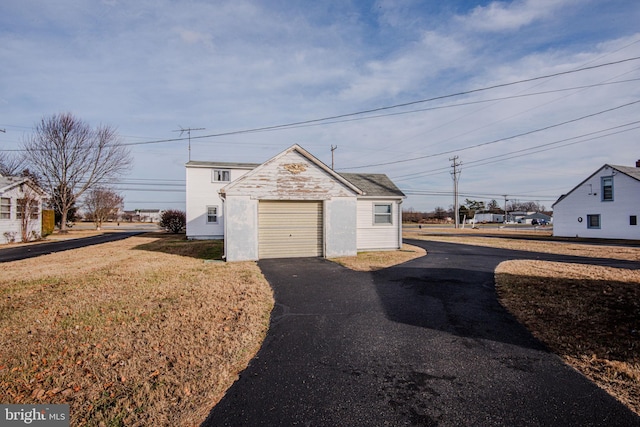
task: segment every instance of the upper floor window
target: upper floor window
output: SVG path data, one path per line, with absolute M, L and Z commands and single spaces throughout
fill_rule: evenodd
M 392 224 L 392 206 L 389 202 L 384 204 L 374 204 L 374 224 Z
M 637 225 L 637 216 L 635 215 L 631 215 L 629 221 L 630 225 Z
M 212 175 L 212 181 L 215 182 L 229 182 L 230 180 L 230 170 L 218 169 L 214 169 Z
M 609 177 L 602 177 L 601 179 L 602 195 L 602 201 L 613 201 L 614 199 L 613 188 L 613 177 L 611 176 Z
M 11 205 L 11 199 L 2 197 L 1 199 L 0 197 L 0 219 L 10 219 Z

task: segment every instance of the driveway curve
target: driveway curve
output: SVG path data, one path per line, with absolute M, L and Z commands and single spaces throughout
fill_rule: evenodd
M 356 272 L 320 258 L 263 260 L 258 264 L 274 290 L 276 305 L 272 313 L 269 331 L 261 349 L 223 399 L 213 408 L 203 426 L 401 426 L 408 425 L 431 426 L 548 426 L 640 426 L 640 418 L 547 350 L 498 303 L 494 285 L 494 269 L 502 261 L 513 259 L 534 259 L 595 264 L 637 269 L 638 263 L 543 254 L 428 241 L 409 241 L 428 250 L 427 256 L 382 271 L 370 273 Z

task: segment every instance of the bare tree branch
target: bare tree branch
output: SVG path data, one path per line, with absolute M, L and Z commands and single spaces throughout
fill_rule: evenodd
M 68 212 L 85 192 L 101 183 L 118 177 L 126 173 L 132 165 L 132 159 L 129 151 L 122 143 L 114 128 L 102 125 L 95 128 L 69 113 L 64 113 L 42 118 L 36 127 L 33 135 L 23 143 L 28 162 L 43 178 L 44 185 L 50 194 L 58 194 L 60 197 L 54 198 L 55 206 L 62 215 L 60 230 L 65 232 Z

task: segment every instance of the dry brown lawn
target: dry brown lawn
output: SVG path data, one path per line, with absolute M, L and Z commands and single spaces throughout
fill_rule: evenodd
M 358 271 L 374 271 L 403 263 L 415 258 L 421 257 L 426 255 L 426 251 L 422 248 L 407 244 L 403 244 L 402 249 L 398 251 L 368 252 L 360 252 L 356 257 L 340 257 L 331 259 L 331 260 L 351 269 Z
M 496 270 L 496 285 L 500 302 L 541 341 L 572 366 L 640 415 L 640 270 L 628 270 L 585 265 L 528 260 L 502 262 Z M 441 229 L 437 234 L 411 230 L 405 237 L 520 250 L 640 261 L 640 248 L 615 245 L 609 246 L 523 240 L 515 232 L 495 231 L 493 237 L 477 237 L 477 230 L 449 230 L 455 236 L 443 234 Z
M 70 403 L 72 425 L 146 426 L 151 425 L 199 425 L 258 349 L 266 333 L 273 302 L 272 292 L 255 263 L 216 263 L 203 260 L 219 257 L 220 242 L 188 242 L 182 237 L 158 234 L 131 238 L 121 241 L 19 261 L 2 264 L 0 283 L 0 330 L 4 340 L 0 355 L 0 401 L 7 403 Z
M 70 403 L 73 425 L 145 426 L 150 425 L 199 425 L 257 351 L 267 331 L 273 300 L 272 292 L 255 263 L 208 262 L 220 258 L 222 242 L 186 241 L 183 237 L 159 233 L 33 259 L 2 264 L 0 283 L 0 331 L 5 338 L 0 353 L 0 401 L 11 403 Z M 638 272 L 532 261 L 501 263 L 495 274 L 501 302 L 543 342 L 599 385 L 640 413 L 640 362 L 638 358 L 640 303 Z M 405 237 L 444 240 L 517 249 L 640 260 L 640 249 L 524 241 L 503 232 L 502 238 L 477 238 L 470 229 L 469 237 L 431 236 L 411 231 Z M 426 254 L 421 248 L 405 245 L 400 252 L 369 252 L 333 260 L 354 269 L 368 271 L 389 267 Z

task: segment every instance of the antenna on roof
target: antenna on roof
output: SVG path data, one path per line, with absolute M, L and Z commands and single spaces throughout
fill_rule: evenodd
M 199 130 L 203 130 L 206 128 L 182 128 L 182 126 L 178 126 L 181 128 L 178 130 L 173 130 L 173 132 L 180 132 L 180 137 L 186 132 L 188 135 L 188 160 L 191 161 L 191 141 L 190 143 L 191 137 L 191 131 Z

